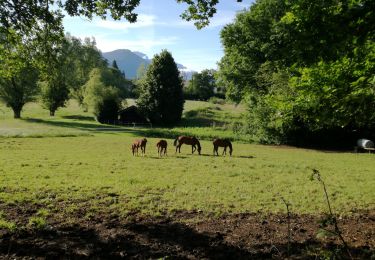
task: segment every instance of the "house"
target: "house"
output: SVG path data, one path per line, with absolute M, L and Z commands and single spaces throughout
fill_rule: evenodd
M 118 113 L 119 117 L 119 122 L 122 124 L 149 124 L 149 122 L 139 111 L 137 107 L 133 105 L 133 106 L 128 107 L 119 111 Z

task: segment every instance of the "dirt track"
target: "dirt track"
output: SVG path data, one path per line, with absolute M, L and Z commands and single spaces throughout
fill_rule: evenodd
M 189 212 L 180 212 L 171 217 L 152 218 L 139 216 L 135 216 L 132 221 L 122 220 L 115 216 L 111 218 L 99 216 L 89 221 L 79 220 L 69 224 L 62 224 L 59 220 L 48 219 L 49 226 L 44 230 L 36 231 L 25 229 L 12 235 L 6 231 L 0 229 L 0 259 L 20 259 L 93 258 L 97 259 L 120 258 L 156 258 L 167 257 L 187 259 L 229 259 L 288 258 L 287 217 L 283 215 L 245 214 L 224 216 L 220 218 L 206 217 L 199 213 Z M 291 248 L 289 252 L 291 258 L 302 259 L 325 255 L 334 252 L 337 248 L 341 248 L 340 256 L 344 259 L 348 257 L 345 251 L 340 246 L 340 241 L 333 238 L 317 239 L 320 217 L 307 215 L 293 215 L 291 219 Z M 368 259 L 375 256 L 375 210 L 339 219 L 339 225 L 344 237 L 348 243 L 352 256 L 357 259 Z

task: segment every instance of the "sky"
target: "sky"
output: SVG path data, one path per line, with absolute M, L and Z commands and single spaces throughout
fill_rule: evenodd
M 200 30 L 196 29 L 193 22 L 187 22 L 181 19 L 180 15 L 186 8 L 187 4 L 179 4 L 174 0 L 141 0 L 141 4 L 137 7 L 135 11 L 138 15 L 138 21 L 132 24 L 123 19 L 120 21 L 114 21 L 111 19 L 103 20 L 94 17 L 91 21 L 85 18 L 65 16 L 63 23 L 66 31 L 73 35 L 82 39 L 86 37 L 94 37 L 98 47 L 102 52 L 106 52 L 118 49 L 127 49 L 144 53 L 150 58 L 165 49 L 171 52 L 176 62 L 182 64 L 191 70 L 200 71 L 204 69 L 217 69 L 217 63 L 223 55 L 223 48 L 220 41 L 220 31 L 227 24 L 232 22 L 237 12 L 249 7 L 253 0 L 243 0 L 241 4 L 234 0 L 221 0 L 217 6 L 217 12 L 212 19 L 209 26 Z

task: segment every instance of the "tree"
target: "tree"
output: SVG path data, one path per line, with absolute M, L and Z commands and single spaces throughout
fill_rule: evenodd
M 188 94 L 197 99 L 202 100 L 207 100 L 213 96 L 214 96 L 214 91 L 216 87 L 214 73 L 215 75 L 215 70 L 209 70 L 205 69 L 201 73 L 197 73 L 193 74 L 192 79 L 190 80 L 186 89 L 187 94 Z
M 41 92 L 41 100 L 43 107 L 49 110 L 50 116 L 54 116 L 56 111 L 60 107 L 64 107 L 66 102 L 69 98 L 69 90 L 66 84 L 65 80 L 65 76 L 62 72 L 58 71 L 54 71 L 54 75 L 44 81 L 39 83 Z
M 91 71 L 89 80 L 84 86 L 85 92 L 85 96 L 84 101 L 87 105 L 93 109 L 93 112 L 99 122 L 103 123 L 116 121 L 118 117 L 118 112 L 121 107 L 121 102 L 122 100 L 119 89 L 113 86 L 106 84 L 106 80 L 103 74 L 107 73 L 102 69 L 96 68 Z
M 76 99 L 81 106 L 86 110 L 87 109 L 83 101 L 84 99 L 84 85 L 89 79 L 90 72 L 95 68 L 103 68 L 103 69 L 107 67 L 107 63 L 102 56 L 99 50 L 97 49 L 95 39 L 85 38 L 82 43 L 81 39 L 73 37 L 70 34 L 66 35 L 66 40 L 69 42 L 68 47 L 67 55 L 71 60 L 71 67 L 72 73 L 70 73 L 70 77 L 67 78 L 72 97 Z
M 225 54 L 220 63 L 219 79 L 227 87 L 227 97 L 238 102 L 247 102 L 249 110 L 246 129 L 249 133 L 261 136 L 265 140 L 289 141 L 299 136 L 301 140 L 307 140 L 308 136 L 320 136 L 322 140 L 338 138 L 352 142 L 353 133 L 366 135 L 375 129 L 373 121 L 375 96 L 373 75 L 375 61 L 374 56 L 375 15 L 373 11 L 375 7 L 375 2 L 368 0 L 345 1 L 325 0 L 312 1 L 304 0 L 291 1 L 267 0 L 257 0 L 249 10 L 238 14 L 234 22 L 222 29 L 221 36 Z
M 17 72 L 13 72 L 11 78 L 0 78 L 0 98 L 8 107 L 12 108 L 14 114 L 14 118 L 20 118 L 22 109 L 25 104 L 29 102 L 34 101 L 38 92 L 37 84 L 38 74 L 37 70 L 29 63 L 25 63 L 22 67 L 17 68 Z
M 115 70 L 119 70 L 116 60 L 113 60 L 112 64 L 112 68 L 117 69 Z
M 49 64 L 48 68 L 41 68 L 42 75 L 39 83 L 41 92 L 40 97 L 43 106 L 50 111 L 50 116 L 54 116 L 56 111 L 60 107 L 64 107 L 66 102 L 69 98 L 69 90 L 71 86 L 70 84 L 74 84 L 74 74 L 75 72 L 74 67 L 75 57 L 72 51 L 71 44 L 66 37 L 60 44 L 60 41 L 49 47 L 54 47 L 49 51 L 53 51 L 56 53 L 52 58 L 47 55 L 43 58 L 49 59 L 42 64 Z
M 1 38 L 6 39 L 4 44 L 0 44 L 0 98 L 8 107 L 12 108 L 14 114 L 14 118 L 20 118 L 22 109 L 25 104 L 29 102 L 34 101 L 38 92 L 37 83 L 39 74 L 37 69 L 32 62 L 31 57 L 34 54 L 30 52 L 29 43 L 27 42 L 22 43 L 21 38 L 14 34 L 9 34 L 5 35 L 0 33 Z
M 145 76 L 139 88 L 139 92 L 140 96 L 137 100 L 137 104 L 144 115 L 150 119 L 152 123 L 163 124 L 172 124 L 177 122 L 181 119 L 184 103 L 182 87 L 183 88 L 182 80 L 176 64 L 170 52 L 164 50 L 159 54 L 154 56 L 152 62 L 149 66 Z

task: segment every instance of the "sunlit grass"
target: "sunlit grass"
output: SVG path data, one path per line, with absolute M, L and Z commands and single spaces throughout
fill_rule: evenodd
M 247 137 L 236 136 L 229 130 L 225 129 L 226 120 L 240 118 L 241 112 L 233 112 L 224 105 L 216 105 L 198 101 L 186 103 L 185 112 L 195 114 L 194 121 L 199 117 L 208 122 L 213 119 L 224 125 L 217 127 L 197 126 L 169 128 L 128 128 L 99 124 L 93 118 L 92 114 L 83 112 L 73 101 L 69 106 L 58 111 L 57 116 L 52 118 L 37 103 L 26 106 L 21 120 L 13 120 L 10 108 L 0 107 L 0 136 L 8 138 L 0 138 L 0 205 L 37 205 L 42 210 L 48 211 L 48 217 L 68 216 L 85 207 L 87 219 L 95 215 L 98 211 L 125 216 L 129 216 L 129 212 L 154 215 L 168 214 L 181 210 L 197 210 L 209 214 L 216 214 L 248 212 L 277 212 L 286 210 L 278 195 L 279 193 L 291 203 L 291 210 L 296 213 L 320 213 L 326 210 L 323 192 L 319 183 L 309 181 L 313 169 L 318 169 L 326 182 L 334 210 L 344 214 L 359 210 L 375 207 L 375 179 L 372 175 L 375 171 L 374 154 L 328 153 L 311 150 L 256 145 L 234 142 L 234 157 L 214 157 L 211 140 L 215 137 L 226 137 L 245 142 Z M 181 154 L 175 154 L 172 143 L 175 136 L 180 134 L 195 135 L 202 138 L 203 156 L 190 155 L 191 148 L 183 145 Z M 132 140 L 144 135 L 149 139 L 146 157 L 133 157 L 130 150 Z M 155 145 L 159 137 L 169 138 L 168 157 L 158 159 Z M 15 227 L 6 217 L 0 218 L 3 226 Z M 38 219 L 31 223 L 39 223 Z
M 157 139 L 149 139 L 146 157 L 133 157 L 129 149 L 134 136 L 127 133 L 118 133 L 90 137 L 0 139 L 1 151 L 0 158 L 2 165 L 0 172 L 0 201 L 7 204 L 37 203 L 53 209 L 62 203 L 66 203 L 64 211 L 73 211 L 83 205 L 91 207 L 95 210 L 108 210 L 108 204 L 111 210 L 123 214 L 132 211 L 153 215 L 162 214 L 179 210 L 200 210 L 204 212 L 217 214 L 261 211 L 268 212 L 284 211 L 284 206 L 276 194 L 282 194 L 292 205 L 293 213 L 322 213 L 326 207 L 322 190 L 318 183 L 309 180 L 313 168 L 319 169 L 328 187 L 334 209 L 338 212 L 344 213 L 374 207 L 375 195 L 373 189 L 375 182 L 373 175 L 375 165 L 373 154 L 327 153 L 308 150 L 261 146 L 234 143 L 234 157 L 212 157 L 212 144 L 206 141 L 202 142 L 203 156 L 190 155 L 190 147 L 183 146 L 181 154 L 175 154 L 171 139 L 169 141 L 168 157 L 158 159 L 155 146 Z

